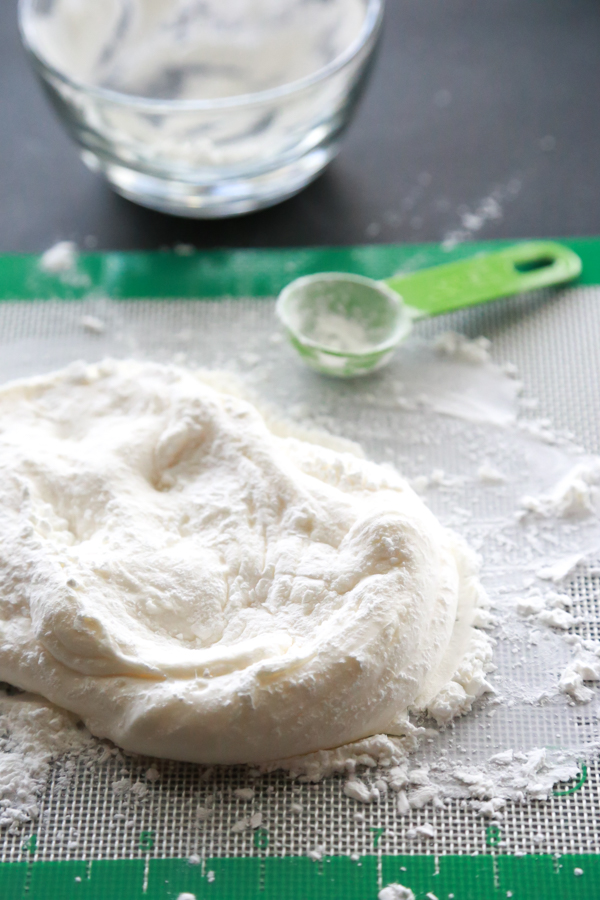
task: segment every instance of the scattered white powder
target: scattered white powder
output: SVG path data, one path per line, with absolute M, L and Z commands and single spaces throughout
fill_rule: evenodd
M 575 619 L 568 611 L 558 608 L 554 609 L 547 609 L 542 611 L 537 614 L 537 621 L 547 626 L 563 630 L 567 630 L 577 623 Z
M 357 779 L 354 779 L 347 782 L 344 786 L 344 793 L 349 797 L 362 803 L 371 803 L 374 799 L 378 799 L 380 795 L 376 787 L 370 788 L 361 781 Z
M 495 467 L 487 463 L 483 463 L 477 470 L 477 476 L 480 481 L 484 483 L 495 484 L 501 484 L 506 482 L 506 477 Z
M 116 796 L 120 796 L 124 794 L 129 792 L 132 786 L 132 781 L 128 778 L 124 778 L 113 782 L 111 786 L 113 792 Z
M 578 774 L 578 764 L 566 754 L 559 751 L 548 752 L 545 748 L 537 748 L 526 753 L 510 750 L 492 757 L 485 768 L 471 767 L 456 767 L 451 770 L 451 776 L 457 787 L 461 789 L 458 795 L 472 798 L 475 806 L 483 816 L 502 819 L 502 812 L 508 799 L 520 802 L 530 799 L 544 799 L 549 796 L 556 781 L 569 780 Z
M 559 684 L 559 690 L 580 704 L 590 703 L 594 695 L 594 690 L 583 682 L 594 683 L 600 682 L 600 644 L 589 641 L 578 642 L 574 656 L 565 668 L 560 677 Z
M 87 332 L 98 335 L 103 334 L 106 329 L 106 325 L 104 321 L 97 317 L 89 315 L 81 317 L 80 323 L 81 327 Z
M 405 887 L 398 883 L 391 883 L 382 889 L 378 894 L 378 900 L 415 900 L 415 896 L 413 892 L 410 888 Z
M 438 487 L 445 488 L 450 488 L 455 487 L 460 480 L 455 477 L 449 476 L 441 469 L 434 469 L 429 476 L 424 475 L 418 476 L 411 481 L 411 485 L 417 493 L 423 493 L 429 489 Z
M 540 567 L 536 572 L 537 577 L 546 581 L 551 581 L 557 584 L 566 580 L 585 559 L 586 554 L 576 553 L 566 557 L 563 557 L 551 564 Z
M 77 245 L 73 242 L 69 241 L 60 241 L 51 247 L 42 254 L 39 265 L 42 270 L 49 274 L 60 274 L 70 272 L 75 268 L 78 257 Z
M 442 243 L 444 249 L 449 250 L 460 244 L 473 238 L 473 236 L 480 232 L 488 222 L 499 220 L 503 217 L 503 204 L 512 200 L 517 196 L 521 189 L 521 180 L 517 177 L 512 177 L 504 184 L 493 189 L 490 194 L 479 201 L 473 210 L 462 206 L 457 210 L 460 223 L 460 226 L 449 231 L 445 234 Z M 451 100 L 451 96 L 447 96 L 441 90 L 436 96 L 440 100 L 444 96 L 444 102 L 440 105 L 446 105 Z
M 520 615 L 526 617 L 539 615 L 544 609 L 545 611 L 546 602 L 543 596 L 538 593 L 517 601 L 517 610 Z
M 396 763 L 405 761 L 407 753 L 416 748 L 423 730 L 410 725 L 407 720 L 405 736 L 397 737 L 381 734 L 350 744 L 333 749 L 275 761 L 262 767 L 260 771 L 269 772 L 281 768 L 287 769 L 294 778 L 309 782 L 317 782 L 330 775 L 341 773 L 354 773 L 359 766 L 375 769 L 379 767 L 386 768 L 392 766 Z
M 400 816 L 405 816 L 409 814 L 411 807 L 409 802 L 408 797 L 405 791 L 400 791 L 398 794 L 397 802 L 396 806 L 397 812 Z
M 440 354 L 454 358 L 460 361 L 475 364 L 482 364 L 488 362 L 490 358 L 490 352 L 491 343 L 486 337 L 481 337 L 471 340 L 461 334 L 451 332 L 447 332 L 436 339 L 434 343 L 435 348 Z
M 239 788 L 233 791 L 235 797 L 244 801 L 250 801 L 254 799 L 255 795 L 255 790 L 251 788 Z
M 525 511 L 544 517 L 579 517 L 594 513 L 594 501 L 598 492 L 597 486 L 600 482 L 600 459 L 593 457 L 575 466 L 564 476 L 550 493 L 537 497 L 523 497 L 521 505 Z
M 75 717 L 35 696 L 27 694 L 9 695 L 2 691 L 0 695 L 0 828 L 9 827 L 36 820 L 38 815 L 38 798 L 50 773 L 51 763 L 56 759 L 88 752 L 90 760 L 97 759 L 95 743 L 87 730 L 78 728 Z

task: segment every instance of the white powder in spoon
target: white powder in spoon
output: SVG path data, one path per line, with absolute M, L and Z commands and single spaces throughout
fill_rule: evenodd
M 377 342 L 370 338 L 368 330 L 356 319 L 351 319 L 346 316 L 330 312 L 319 314 L 314 327 L 310 332 L 311 339 L 330 350 L 357 354 L 367 352 L 373 348 Z

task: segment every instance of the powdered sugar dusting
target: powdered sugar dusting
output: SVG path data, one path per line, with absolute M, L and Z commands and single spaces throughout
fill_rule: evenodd
M 97 743 L 85 729 L 78 728 L 76 718 L 70 714 L 33 695 L 27 694 L 9 694 L 2 690 L 0 694 L 0 828 L 9 828 L 37 820 L 39 812 L 38 800 L 49 776 L 51 764 L 55 760 L 89 752 L 91 758 L 97 759 Z

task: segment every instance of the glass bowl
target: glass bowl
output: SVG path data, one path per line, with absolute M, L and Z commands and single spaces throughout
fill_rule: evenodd
M 23 43 L 58 115 L 81 149 L 82 160 L 93 170 L 103 174 L 117 192 L 142 205 L 183 216 L 204 218 L 229 216 L 272 205 L 298 192 L 318 174 L 339 151 L 341 137 L 360 96 L 381 28 L 384 0 L 226 0 L 153 0 L 19 0 L 19 20 Z

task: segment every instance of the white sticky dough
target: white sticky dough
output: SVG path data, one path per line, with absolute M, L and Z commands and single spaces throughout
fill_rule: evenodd
M 96 366 L 75 365 L 49 376 L 10 384 L 0 391 L 0 679 L 43 695 L 80 716 L 92 732 L 135 752 L 200 762 L 264 762 L 344 744 L 377 733 L 403 733 L 408 712 L 430 710 L 443 722 L 466 710 L 487 687 L 484 676 L 490 655 L 489 639 L 470 625 L 482 594 L 474 558 L 455 534 L 444 529 L 396 471 L 302 440 L 274 435 L 253 405 L 212 387 L 191 371 L 148 363 L 107 361 Z

